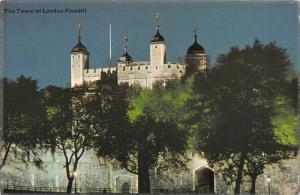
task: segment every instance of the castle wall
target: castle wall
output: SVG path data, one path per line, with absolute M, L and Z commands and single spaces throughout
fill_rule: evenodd
M 50 152 L 42 153 L 39 157 L 43 162 L 40 167 L 37 167 L 33 161 L 33 159 L 29 159 L 28 164 L 21 163 L 16 158 L 12 157 L 3 168 L 2 172 L 4 180 L 4 184 L 10 183 L 8 184 L 37 187 L 56 187 L 59 192 L 60 188 L 64 191 L 68 182 L 66 175 L 65 164 L 65 159 L 61 151 L 57 151 L 53 154 Z M 76 181 L 77 184 L 77 188 L 109 188 L 114 192 L 121 192 L 122 185 L 126 182 L 130 185 L 130 190 L 135 192 L 138 188 L 138 179 L 137 175 L 131 173 L 112 164 L 104 158 L 98 158 L 93 151 L 86 151 L 80 160 L 78 165 Z M 194 188 L 195 176 L 195 171 L 200 168 L 207 166 L 206 160 L 201 158 L 197 155 L 189 156 L 191 160 L 188 164 L 189 170 L 176 168 L 171 166 L 167 169 L 161 170 L 151 170 L 150 173 L 151 189 L 192 189 Z M 73 188 L 75 187 L 75 183 L 73 183 Z
M 10 159 L 2 171 L 5 186 L 7 184 L 38 187 L 56 187 L 58 191 L 60 187 L 64 192 L 68 182 L 65 167 L 65 158 L 61 151 L 57 151 L 53 154 L 50 152 L 43 153 L 38 157 L 43 161 L 38 168 L 35 164 L 32 158 L 26 164 L 18 162 L 16 159 Z M 94 151 L 86 151 L 78 163 L 77 176 L 76 178 L 77 188 L 109 188 L 116 192 L 120 190 L 115 181 L 117 177 L 127 177 L 131 178 L 131 184 L 133 189 L 137 189 L 137 176 L 119 168 L 114 168 L 110 162 L 103 158 L 96 157 Z M 75 186 L 73 182 L 73 189 Z
M 117 68 L 115 67 L 108 67 L 110 68 L 105 68 L 89 69 L 84 69 L 83 72 L 83 78 L 84 82 L 93 82 L 104 79 L 103 77 L 102 79 L 102 75 L 104 74 L 106 75 L 111 73 L 116 72 Z
M 176 79 L 180 79 L 184 74 L 185 72 L 185 65 L 183 64 L 174 63 L 170 63 L 158 65 L 153 65 L 148 62 L 135 62 L 133 63 L 128 64 L 125 66 L 119 63 L 118 74 L 118 84 L 124 83 L 128 83 L 130 85 L 138 85 L 143 88 L 152 88 L 155 83 L 158 82 L 165 82 L 168 80 Z

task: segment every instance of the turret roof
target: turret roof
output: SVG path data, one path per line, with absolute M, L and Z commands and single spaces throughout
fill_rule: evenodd
M 82 44 L 80 40 L 78 42 L 73 48 L 71 52 L 80 52 L 88 54 L 90 52 L 88 52 L 86 47 Z
M 156 33 L 157 34 L 155 34 L 150 42 L 160 42 L 165 40 L 163 36 L 159 33 L 159 29 L 158 28 Z
M 195 37 L 194 43 L 188 48 L 187 53 L 187 54 L 202 53 L 204 54 L 205 52 L 204 48 L 197 42 L 197 36 L 195 33 L 194 37 Z

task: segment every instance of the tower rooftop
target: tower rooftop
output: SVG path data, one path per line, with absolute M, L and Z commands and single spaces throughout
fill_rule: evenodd
M 204 48 L 199 44 L 198 43 L 196 40 L 192 45 L 188 48 L 187 53 L 188 54 L 203 53 L 204 55 L 205 51 Z
M 79 41 L 73 48 L 71 52 L 79 52 L 87 54 L 90 53 L 86 50 L 88 49 L 82 44 L 80 40 Z
M 204 48 L 197 42 L 197 30 L 193 31 L 195 32 L 194 39 L 194 43 L 188 48 L 187 53 L 188 54 L 198 54 L 196 53 L 204 54 L 205 52 Z
M 85 54 L 89 54 L 89 52 L 88 52 L 86 47 L 81 43 L 81 33 L 80 35 L 81 31 L 81 26 L 82 25 L 78 24 L 77 31 L 78 38 L 78 42 L 73 48 L 71 52 L 71 53 L 74 52 L 80 52 Z
M 165 41 L 164 37 L 159 33 L 159 29 L 158 28 L 156 33 L 157 34 L 155 34 L 150 42 L 158 42 Z
M 156 30 L 157 28 L 156 34 L 155 34 L 150 42 L 161 42 L 165 40 L 163 36 L 160 34 L 159 29 L 160 25 L 159 27 L 159 21 L 160 17 L 159 12 L 156 12 L 155 18 L 156 22 Z

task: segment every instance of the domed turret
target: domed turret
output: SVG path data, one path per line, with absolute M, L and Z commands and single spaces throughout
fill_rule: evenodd
M 195 32 L 194 39 L 194 43 L 188 48 L 187 53 L 188 54 L 200 53 L 205 54 L 205 50 L 204 49 L 197 41 L 197 35 Z
M 159 33 L 159 29 L 158 28 L 156 33 L 157 34 L 155 34 L 150 42 L 160 42 L 165 41 L 164 37 Z
M 73 48 L 71 52 L 76 52 L 87 53 L 85 54 L 90 53 L 86 50 L 88 49 L 82 44 L 80 40 L 79 41 Z
M 85 69 L 89 69 L 89 52 L 88 52 L 86 47 L 81 43 L 81 38 L 80 34 L 81 28 L 80 24 L 78 24 L 77 32 L 78 38 L 78 42 L 73 48 L 71 52 L 71 87 L 73 87 L 77 85 L 79 86 L 83 84 L 83 73 Z
M 150 64 L 154 67 L 162 65 L 166 63 L 166 48 L 165 41 L 164 37 L 160 34 L 159 29 L 159 13 L 157 12 L 155 16 L 156 24 L 156 33 L 153 37 L 150 42 Z
M 195 28 L 194 33 L 194 43 L 188 48 L 186 58 L 186 65 L 187 63 L 186 72 L 186 76 L 192 75 L 193 74 L 205 73 L 207 69 L 206 60 L 206 56 L 204 48 L 197 42 L 197 31 Z
M 79 23 L 77 28 L 78 38 L 78 42 L 73 48 L 71 51 L 71 53 L 76 52 L 84 53 L 85 54 L 89 54 L 89 52 L 88 52 L 86 47 L 81 43 L 81 37 L 80 33 L 81 29 L 81 25 Z
M 161 42 L 165 41 L 164 37 L 160 34 L 159 29 L 160 25 L 159 27 L 159 19 L 160 17 L 159 12 L 156 12 L 155 18 L 156 22 L 156 30 L 157 30 L 155 35 L 153 37 L 150 42 Z
M 131 56 L 127 53 L 127 51 L 120 57 L 120 61 L 132 62 L 133 60 Z
M 124 42 L 125 46 L 124 48 L 125 52 L 120 58 L 119 62 L 133 62 L 133 61 L 132 57 L 128 54 L 128 49 L 127 47 L 128 43 L 128 39 L 125 35 Z

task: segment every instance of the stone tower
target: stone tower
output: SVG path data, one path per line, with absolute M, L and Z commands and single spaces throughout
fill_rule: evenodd
M 86 48 L 81 42 L 81 38 L 80 34 L 81 28 L 79 23 L 78 27 L 77 32 L 78 30 L 78 42 L 73 48 L 71 52 L 71 87 L 75 87 L 77 85 L 82 85 L 84 80 L 83 75 L 85 69 L 89 69 L 89 53 Z
M 186 72 L 186 76 L 192 75 L 193 74 L 206 73 L 207 69 L 206 56 L 204 48 L 197 42 L 197 32 L 195 28 L 194 33 L 194 43 L 188 48 L 186 58 L 186 65 L 187 63 Z
M 153 66 L 157 66 L 165 64 L 166 60 L 166 47 L 164 38 L 159 32 L 159 14 L 157 11 L 156 16 L 156 23 L 157 23 L 156 27 L 157 31 L 150 42 L 150 64 Z

